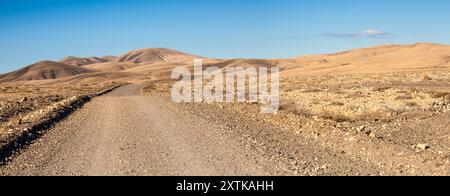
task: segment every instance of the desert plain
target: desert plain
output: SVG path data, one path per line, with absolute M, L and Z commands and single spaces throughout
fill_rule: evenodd
M 42 61 L 11 73 L 0 75 L 0 175 L 289 175 L 450 175 L 450 46 L 430 43 L 418 43 L 410 45 L 388 45 L 352 50 L 334 54 L 312 55 L 281 59 L 217 59 L 188 54 L 170 49 L 154 48 L 135 50 L 118 57 L 112 56 L 83 58 L 67 57 L 58 62 Z M 174 81 L 170 77 L 172 70 L 180 65 L 192 68 L 193 59 L 203 59 L 204 67 L 263 66 L 280 68 L 280 110 L 273 114 L 260 113 L 257 103 L 174 103 L 169 96 Z

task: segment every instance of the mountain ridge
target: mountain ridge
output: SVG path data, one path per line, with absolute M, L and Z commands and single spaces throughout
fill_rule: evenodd
M 96 71 L 88 69 L 82 67 L 70 65 L 52 61 L 41 61 L 36 63 L 15 71 L 5 74 L 0 75 L 0 83 L 7 82 L 29 81 L 34 80 L 48 80 L 64 78 L 82 74 L 92 73 Z
M 282 71 L 282 76 L 289 76 L 349 73 L 371 73 L 443 68 L 450 68 L 450 46 L 446 45 L 423 42 L 409 45 L 385 45 L 356 49 L 330 54 L 309 55 L 285 59 L 204 59 L 204 66 L 215 66 L 219 67 L 234 66 L 278 66 Z M 193 59 L 203 57 L 165 48 L 145 48 L 130 51 L 118 57 L 112 56 L 83 58 L 70 56 L 58 62 L 48 61 L 42 61 L 16 71 L 0 75 L 0 83 L 67 78 L 88 73 L 101 72 L 105 75 L 113 73 L 125 73 L 116 75 L 131 77 L 153 78 L 152 74 L 165 77 L 170 76 L 170 71 L 177 66 L 192 66 Z M 103 77 L 113 81 L 115 77 Z M 76 78 L 87 78 L 89 76 Z

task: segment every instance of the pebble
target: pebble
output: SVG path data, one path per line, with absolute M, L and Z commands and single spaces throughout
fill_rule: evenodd
M 364 126 L 361 126 L 356 129 L 358 132 L 363 132 L 365 128 Z
M 28 101 L 28 97 L 23 97 L 20 102 L 24 102 Z
M 430 145 L 429 145 L 425 143 L 421 143 L 416 145 L 413 147 L 419 150 L 424 151 L 425 151 L 425 150 L 430 148 Z

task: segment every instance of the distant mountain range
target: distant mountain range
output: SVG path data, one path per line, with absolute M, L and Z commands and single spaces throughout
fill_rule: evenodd
M 402 71 L 450 69 L 450 46 L 430 43 L 419 43 L 411 45 L 387 45 L 361 49 L 357 49 L 334 54 L 305 56 L 286 59 L 212 59 L 163 48 L 150 48 L 131 51 L 119 57 L 112 56 L 83 58 L 75 57 L 67 57 L 58 62 L 48 61 L 39 62 L 13 72 L 0 75 L 0 83 L 21 82 L 41 82 L 45 83 L 70 82 L 108 82 L 112 81 L 137 82 L 162 77 L 167 77 L 175 66 L 187 66 L 192 67 L 194 58 L 203 58 L 205 66 L 216 66 L 220 67 L 231 66 L 278 66 L 282 71 L 282 76 L 293 76 L 331 74 L 374 73 L 380 73 Z

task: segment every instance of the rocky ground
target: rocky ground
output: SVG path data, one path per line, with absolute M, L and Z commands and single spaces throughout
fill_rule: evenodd
M 2 92 L 0 93 L 1 99 L 1 103 L 0 114 L 1 116 L 0 127 L 0 162 L 7 160 L 12 153 L 38 137 L 49 127 L 57 123 L 76 110 L 93 97 L 109 92 L 121 85 L 112 83 L 111 84 L 93 85 L 39 85 L 1 85 Z
M 112 84 L 100 85 L 89 84 L 71 85 L 63 85 L 65 84 L 52 85 L 7 84 L 6 84 L 0 84 L 0 125 L 4 124 L 14 118 L 18 118 L 29 112 L 38 110 L 50 105 L 71 97 L 91 94 L 102 90 Z
M 297 137 L 293 134 L 263 120 L 245 116 L 234 110 L 221 108 L 215 105 L 199 104 L 175 104 L 166 93 L 151 93 L 144 95 L 139 93 L 140 85 L 130 85 L 118 89 L 107 95 L 95 98 L 65 120 L 48 130 L 47 133 L 26 148 L 18 152 L 0 168 L 0 174 L 5 175 L 370 175 L 378 175 L 381 171 L 385 174 L 394 174 L 364 160 L 356 160 L 348 154 L 343 154 L 338 150 L 324 146 L 319 142 L 303 137 Z
M 44 134 L 26 148 L 11 155 L 0 167 L 1 175 L 450 175 L 450 72 L 403 72 L 390 74 L 329 76 L 282 79 L 281 110 L 275 114 L 262 114 L 258 104 L 190 103 L 177 104 L 171 101 L 169 92 L 172 82 L 167 80 L 154 81 L 145 85 L 130 85 L 96 98 L 58 124 L 49 128 Z
M 379 175 L 450 175 L 450 72 L 432 72 L 406 72 L 382 74 L 324 76 L 319 77 L 289 78 L 282 78 L 281 106 L 278 114 L 259 114 L 259 105 L 247 104 L 209 104 L 224 110 L 232 110 L 252 119 L 269 123 L 298 137 L 320 143 L 324 147 L 333 149 L 353 158 L 376 165 L 388 172 L 380 172 Z M 148 85 L 145 90 L 155 92 L 164 92 L 169 90 L 165 82 Z

